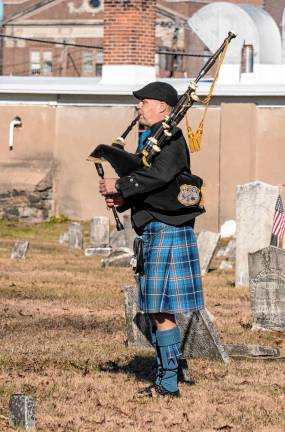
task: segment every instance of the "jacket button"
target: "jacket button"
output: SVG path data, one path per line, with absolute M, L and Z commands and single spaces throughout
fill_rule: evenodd
M 135 180 L 132 178 L 130 178 L 130 182 L 133 182 Z
M 140 185 L 137 183 L 135 183 L 135 187 L 138 187 Z

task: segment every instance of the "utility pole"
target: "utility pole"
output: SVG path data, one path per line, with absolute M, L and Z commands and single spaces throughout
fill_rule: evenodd
M 66 76 L 67 64 L 67 50 L 68 48 L 66 44 L 67 41 L 65 39 L 63 42 L 64 44 L 62 49 L 61 64 L 59 71 L 59 75 L 62 76 Z

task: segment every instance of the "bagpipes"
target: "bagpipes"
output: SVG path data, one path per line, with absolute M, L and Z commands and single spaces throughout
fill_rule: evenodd
M 148 138 L 141 153 L 135 154 L 125 151 L 124 146 L 126 137 L 138 120 L 138 117 L 135 118 L 125 132 L 112 143 L 112 146 L 103 144 L 98 145 L 89 156 L 87 159 L 94 162 L 98 173 L 101 178 L 105 177 L 101 161 L 105 160 L 109 162 L 120 177 L 128 175 L 133 171 L 140 168 L 150 166 L 165 144 L 172 136 L 173 130 L 185 116 L 188 110 L 195 102 L 199 101 L 196 91 L 198 83 L 214 65 L 219 58 L 221 64 L 230 41 L 237 36 L 232 32 L 228 32 L 228 35 L 220 47 L 208 60 L 200 71 L 197 77 L 188 87 L 185 93 L 179 99 L 176 105 L 172 109 L 169 114 L 161 124 L 154 134 Z M 178 200 L 185 206 L 198 205 L 202 199 L 201 189 L 203 181 L 198 176 L 194 176 L 189 169 L 188 178 L 188 184 L 184 185 L 192 188 L 194 195 L 190 193 L 190 201 L 185 193 L 187 199 L 183 201 Z M 192 133 L 192 139 L 198 141 L 202 134 L 203 123 L 204 117 L 197 131 L 196 136 Z M 124 229 L 113 206 L 113 211 L 118 230 Z M 217 78 L 218 72 L 217 72 L 213 83 L 210 92 L 211 93 Z M 211 95 L 203 102 L 208 106 Z M 197 150 L 197 143 L 195 148 L 195 144 L 193 151 Z M 180 194 L 183 193 L 180 186 Z M 193 201 L 193 196 L 196 197 Z

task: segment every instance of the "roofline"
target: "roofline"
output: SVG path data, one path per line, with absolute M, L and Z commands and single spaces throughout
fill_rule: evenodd
M 10 15 L 5 19 L 2 21 L 2 26 L 16 19 L 26 15 L 30 13 L 35 11 L 40 8 L 50 4 L 57 1 L 60 2 L 64 0 L 40 0 L 38 3 L 31 6 L 29 6 L 21 11 Z
M 100 84 L 100 78 L 89 78 L 49 77 L 22 77 L 0 76 L 0 94 L 54 94 L 105 95 L 131 95 L 136 85 L 134 84 Z M 214 95 L 219 96 L 285 96 L 285 83 L 269 84 L 250 84 L 246 83 L 230 84 L 218 84 L 215 86 Z M 160 78 L 160 81 L 164 81 L 169 83 L 175 87 L 180 94 L 185 92 L 192 79 L 164 79 Z M 197 93 L 202 96 L 208 94 L 211 81 L 201 81 L 198 85 Z

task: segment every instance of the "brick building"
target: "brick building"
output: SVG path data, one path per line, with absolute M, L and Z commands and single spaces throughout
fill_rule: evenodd
M 154 44 L 157 51 L 162 51 L 164 54 L 156 54 L 155 60 L 158 75 L 165 77 L 170 76 L 180 77 L 187 76 L 193 76 L 193 72 L 200 68 L 204 60 L 200 58 L 176 56 L 165 54 L 169 51 L 180 51 L 203 54 L 209 54 L 206 47 L 187 25 L 187 19 L 202 7 L 215 1 L 207 0 L 149 0 L 145 2 L 146 6 L 152 4 L 154 13 L 147 7 L 145 11 L 136 17 L 134 21 L 128 19 L 128 14 L 132 13 L 132 8 L 138 0 L 109 0 L 110 4 L 122 6 L 124 11 L 121 23 L 112 21 L 112 14 L 104 17 L 104 0 L 4 0 L 4 13 L 2 29 L 2 34 L 9 37 L 1 38 L 1 75 L 86 76 L 101 76 L 103 63 L 130 61 L 130 52 L 137 64 L 149 63 L 149 59 L 143 59 L 144 48 L 148 43 Z M 284 7 L 284 1 L 248 0 L 235 0 L 227 3 L 248 3 L 265 8 L 280 25 Z M 104 20 L 112 25 L 121 25 L 120 32 L 120 39 L 121 52 L 116 53 L 118 60 L 112 48 L 112 31 L 104 35 L 110 41 L 109 52 L 105 45 L 104 52 L 105 60 L 103 54 Z M 132 29 L 127 25 L 134 22 L 141 34 L 139 38 L 132 38 Z M 151 26 L 155 19 L 155 38 L 151 40 Z M 128 56 L 128 60 L 124 60 L 124 51 Z

